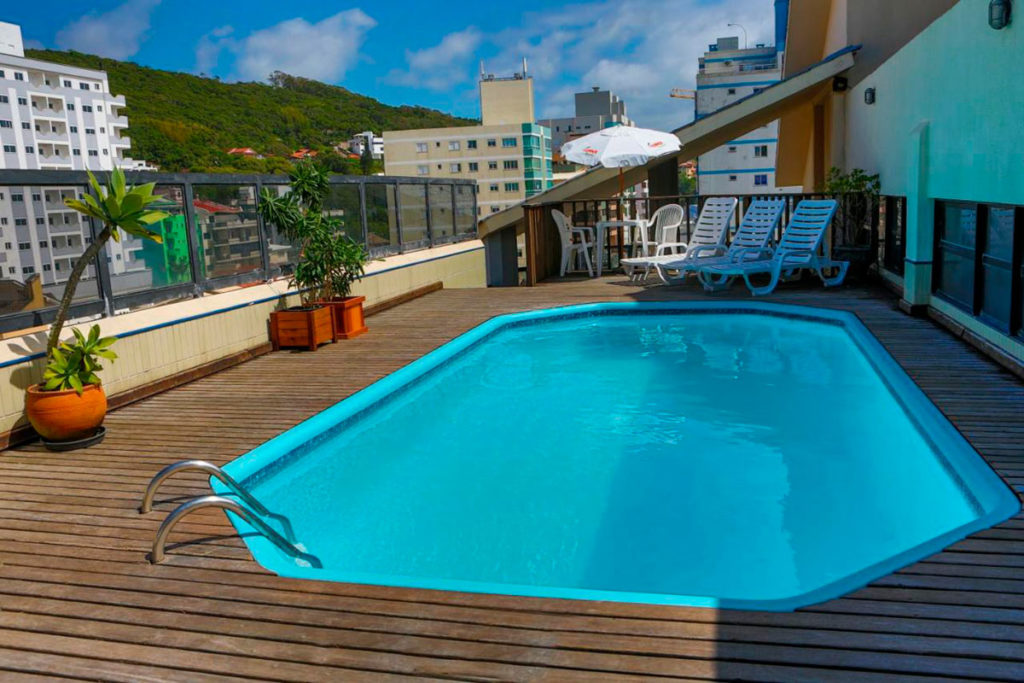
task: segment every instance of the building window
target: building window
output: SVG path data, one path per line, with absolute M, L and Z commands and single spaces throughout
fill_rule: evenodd
M 735 175 L 729 175 L 729 181 L 735 181 L 737 180 L 737 176 Z
M 417 175 L 429 175 L 429 165 L 417 165 Z
M 516 147 L 518 143 L 516 138 L 512 137 L 507 137 L 502 139 L 502 147 L 507 148 Z
M 754 186 L 767 186 L 767 174 L 755 174 L 754 179 Z
M 43 217 L 36 217 L 35 221 L 37 225 L 44 225 L 45 223 L 45 218 Z M 45 243 L 42 245 L 45 246 Z
M 12 266 L 8 268 L 8 272 L 12 274 L 16 274 L 17 272 L 17 268 Z M 3 73 L 1 72 L 0 72 L 1 75 Z
M 756 145 L 754 148 L 754 157 L 768 157 L 768 145 Z
M 993 328 L 1008 334 L 1021 334 L 1024 305 L 1021 301 L 1022 291 L 1022 267 L 1014 267 L 1015 261 L 1019 262 L 1024 243 L 1015 233 L 1022 214 L 1019 207 L 973 204 L 958 202 L 938 202 L 936 208 L 936 236 L 934 289 L 936 293 Z
M 49 245 L 48 241 L 44 240 L 43 240 L 39 242 L 40 248 L 47 248 L 50 246 Z
M 100 127 L 99 131 L 100 131 L 101 134 L 105 134 L 105 127 Z
M 98 83 L 94 83 L 93 85 L 93 89 L 96 90 L 100 90 L 101 88 L 100 84 Z
M 30 123 L 26 122 L 22 122 L 21 125 L 22 129 L 27 130 L 31 130 L 31 126 Z
M 103 155 L 108 156 L 109 154 L 109 150 L 105 148 L 102 151 Z
M 490 208 L 491 213 L 496 213 L 500 211 L 502 207 L 494 205 L 491 205 Z
M 48 264 L 43 264 L 42 268 L 45 273 L 45 271 L 49 271 L 51 270 L 51 266 Z
M 13 123 L 9 120 L 0 120 L 0 128 L 13 128 Z
M 82 107 L 82 111 L 85 112 L 90 113 L 94 110 L 93 109 L 91 105 L 83 105 Z
M 505 192 L 519 192 L 519 182 L 511 182 L 509 183 L 505 183 L 504 186 Z
M 736 93 L 736 89 L 734 88 L 728 88 L 727 90 L 727 94 L 730 95 L 735 95 Z
M 71 126 L 70 127 L 70 132 L 73 133 L 77 133 L 78 131 L 78 127 L 73 125 Z
M 98 155 L 98 151 L 96 150 L 88 150 L 88 156 L 93 157 L 99 156 Z
M 489 186 L 489 190 L 492 192 L 498 192 L 499 190 L 499 185 L 495 183 Z
M 101 112 L 103 111 L 103 107 L 98 105 L 96 107 L 96 111 Z
M 5 72 L 4 70 L 0 70 L 0 78 L 5 78 Z
M 479 166 L 477 162 L 469 162 L 468 167 L 469 172 L 476 172 L 479 170 Z
M 24 81 L 25 79 L 24 73 L 16 72 L 14 74 L 14 79 L 18 81 Z
M 13 202 L 23 202 L 24 200 L 24 195 L 21 193 L 12 193 L 11 200 Z
M 68 103 L 66 106 L 67 110 L 72 111 L 76 110 L 75 109 L 75 105 L 72 103 Z
M 448 146 L 448 151 L 458 151 L 462 148 L 459 141 L 449 141 Z
M 18 97 L 17 100 L 19 105 L 27 106 L 28 102 L 27 98 L 22 97 Z
M 416 152 L 419 153 L 426 153 L 428 148 L 427 143 L 416 143 Z
M 89 88 L 89 84 L 87 83 L 82 82 L 79 84 L 79 88 L 83 90 L 88 90 Z
M 67 80 L 63 80 L 63 87 L 69 88 L 73 88 L 72 81 L 68 80 Z
M 31 243 L 29 242 L 21 242 L 23 243 L 19 243 L 19 250 L 30 250 L 31 248 Z
M 4 95 L 0 95 L 0 103 L 9 103 L 9 99 L 8 96 Z
M 81 149 L 76 148 L 72 150 L 73 156 L 81 156 Z
M 503 168 L 506 170 L 514 170 L 519 168 L 518 160 L 505 160 L 503 163 Z
M 467 140 L 467 148 L 470 149 L 477 149 L 477 141 L 475 140 Z
M 23 274 L 26 275 L 30 275 L 35 273 L 35 268 L 32 266 L 25 266 L 23 269 Z
M 6 153 L 16 153 L 16 147 L 13 145 L 9 145 L 5 144 L 4 146 L 3 144 L 3 151 Z
M 496 147 L 497 143 L 496 139 L 488 139 L 487 142 L 487 146 L 490 147 Z
M 91 128 L 85 128 L 85 133 L 88 135 L 95 135 L 95 129 Z
M 497 161 L 489 161 L 488 164 L 488 169 L 491 170 L 497 170 L 498 166 Z
M 28 154 L 33 154 L 35 153 L 34 146 L 26 146 L 24 151 Z
M 735 146 L 729 146 L 727 149 L 728 153 L 734 153 L 737 151 L 737 147 Z
M 762 87 L 756 87 L 753 89 L 753 93 L 756 94 L 757 94 L 763 91 L 765 89 Z
M 449 169 L 451 173 L 460 173 L 462 169 L 461 163 L 451 163 L 450 165 L 450 169 Z
M 42 195 L 39 193 L 33 193 L 32 196 L 32 201 L 37 202 L 38 202 L 42 201 Z

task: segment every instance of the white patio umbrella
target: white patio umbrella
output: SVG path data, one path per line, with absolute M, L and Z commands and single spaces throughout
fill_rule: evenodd
M 606 168 L 619 168 L 620 196 L 624 190 L 623 168 L 641 166 L 647 163 L 650 159 L 677 151 L 681 146 L 678 138 L 674 134 L 648 129 L 620 125 L 603 129 L 565 143 L 560 150 L 566 160 L 588 166 L 602 165 Z

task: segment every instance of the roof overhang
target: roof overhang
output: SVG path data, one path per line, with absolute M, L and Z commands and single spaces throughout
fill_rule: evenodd
M 680 139 L 681 147 L 678 152 L 653 159 L 647 165 L 624 169 L 625 184 L 629 186 L 644 181 L 650 168 L 673 158 L 677 164 L 694 158 L 777 118 L 786 112 L 815 100 L 823 90 L 831 87 L 831 79 L 852 67 L 859 45 L 845 48 L 804 70 L 672 132 Z M 617 194 L 619 170 L 595 167 L 525 201 L 482 219 L 478 225 L 481 238 L 519 223 L 524 217 L 523 206 L 570 200 L 606 198 Z

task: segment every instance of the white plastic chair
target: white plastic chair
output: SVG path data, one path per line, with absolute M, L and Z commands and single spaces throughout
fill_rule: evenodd
M 559 233 L 562 249 L 560 265 L 560 277 L 564 277 L 574 255 L 577 259 L 577 268 L 581 259 L 585 265 L 589 276 L 593 277 L 594 273 L 590 251 L 594 243 L 594 229 L 589 227 L 575 227 L 564 213 L 556 209 L 552 209 L 552 215 Z
M 691 234 L 689 242 L 662 242 L 657 246 L 656 255 L 625 259 L 620 262 L 629 273 L 636 268 L 644 268 L 646 272 L 656 267 L 660 263 L 678 261 L 682 258 L 681 254 L 688 253 L 690 249 L 703 246 L 717 246 L 723 249 L 728 226 L 734 215 L 738 201 L 735 197 L 715 197 L 706 200 Z
M 763 252 L 769 245 L 780 222 L 786 203 L 785 199 L 762 199 L 753 200 L 747 210 L 728 248 L 718 245 L 698 246 L 689 250 L 682 256 L 673 261 L 659 261 L 655 264 L 659 277 L 668 284 L 676 284 L 683 281 L 687 276 L 706 266 L 727 264 L 737 260 L 753 260 L 767 257 Z M 676 275 L 670 275 L 673 271 Z
M 727 264 L 702 266 L 698 272 L 698 276 L 706 291 L 713 291 L 727 288 L 736 277 L 742 277 L 751 293 L 756 296 L 769 294 L 774 290 L 781 278 L 806 269 L 815 271 L 826 287 L 842 284 L 850 263 L 834 261 L 818 254 L 827 229 L 836 211 L 837 200 L 803 200 L 797 206 L 777 248 L 755 250 L 767 258 L 749 260 L 754 250 L 745 250 L 739 253 L 736 260 Z M 756 274 L 768 274 L 770 278 L 768 285 L 756 286 L 751 283 L 750 277 Z M 825 277 L 824 270 L 828 268 L 837 268 L 839 272 L 834 277 Z
M 679 244 L 679 229 L 684 219 L 684 210 L 679 204 L 669 204 L 659 208 L 649 219 L 637 226 L 637 235 L 639 239 L 634 241 L 634 258 L 646 258 L 657 254 L 662 244 Z M 623 267 L 632 279 L 639 272 L 632 263 L 632 259 L 623 259 Z M 646 278 L 649 272 L 650 266 L 645 266 L 640 279 Z

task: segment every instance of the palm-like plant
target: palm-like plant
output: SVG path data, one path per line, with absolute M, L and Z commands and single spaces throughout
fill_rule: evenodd
M 342 232 L 340 220 L 323 213 L 323 204 L 329 189 L 329 176 L 323 168 L 307 161 L 299 164 L 290 172 L 291 184 L 289 192 L 279 196 L 264 187 L 257 210 L 266 223 L 276 225 L 285 237 L 299 245 L 300 255 L 291 278 L 291 285 L 298 289 L 304 306 L 311 306 L 317 301 L 347 296 L 353 283 L 362 277 L 367 256 L 364 248 Z
M 65 205 L 102 223 L 103 229 L 84 252 L 71 271 L 48 338 L 47 355 L 52 359 L 60 341 L 60 336 L 78 285 L 88 265 L 93 262 L 111 237 L 116 241 L 121 241 L 121 230 L 130 235 L 162 242 L 162 237 L 146 227 L 167 217 L 165 212 L 147 208 L 161 197 L 152 193 L 156 183 L 149 183 L 128 188 L 123 170 L 115 168 L 111 173 L 106 187 L 102 186 L 92 173 L 88 172 L 89 182 L 96 196 L 84 194 L 78 199 L 65 199 Z

